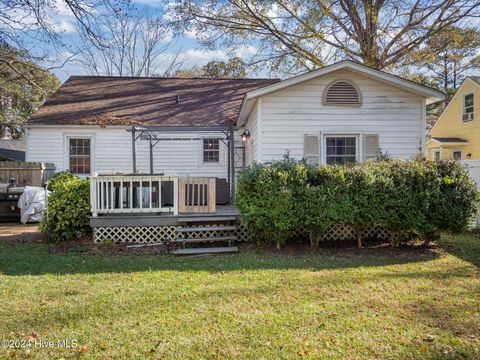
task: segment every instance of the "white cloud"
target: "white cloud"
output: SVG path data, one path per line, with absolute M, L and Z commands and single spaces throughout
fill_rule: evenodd
M 162 0 L 133 0 L 134 3 L 139 3 L 137 4 L 143 5 L 155 7 L 162 5 L 164 1 Z
M 47 22 L 49 23 L 54 31 L 60 33 L 73 33 L 77 32 L 75 25 L 75 17 L 70 8 L 66 5 L 64 1 L 60 0 L 55 0 L 53 4 L 54 9 L 54 13 L 55 12 Z
M 183 33 L 186 37 L 191 39 L 198 40 L 200 37 L 200 33 L 198 31 L 194 30 L 186 30 L 188 31 L 184 31 L 184 33 Z
M 237 47 L 233 52 L 234 56 L 240 57 L 240 58 L 244 59 L 244 60 L 249 58 L 252 56 L 257 54 L 259 50 L 255 46 L 249 45 L 244 45 Z
M 217 60 L 219 61 L 223 60 L 227 60 L 227 55 L 224 51 L 220 50 L 205 50 L 191 49 L 186 51 L 183 55 L 187 60 L 188 64 L 193 66 L 197 65 L 203 65 L 209 61 L 213 60 Z
M 55 32 L 62 33 L 73 33 L 77 32 L 77 30 L 74 24 L 66 20 L 60 19 L 59 18 L 58 22 L 52 24 L 52 27 Z
M 267 16 L 270 18 L 275 18 L 279 16 L 279 9 L 278 5 L 274 3 L 269 10 L 268 9 Z
M 58 12 L 58 15 L 62 16 L 73 17 L 73 14 L 70 9 L 65 3 L 63 0 L 55 0 L 54 5 L 54 6 Z

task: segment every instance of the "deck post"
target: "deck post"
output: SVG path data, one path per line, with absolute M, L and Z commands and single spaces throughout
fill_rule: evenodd
M 231 190 L 230 195 L 230 201 L 232 205 L 234 203 L 235 195 L 235 180 L 236 182 L 235 175 L 235 146 L 234 129 L 232 126 L 230 129 L 229 136 L 230 140 L 229 141 L 229 148 L 230 152 L 229 157 L 231 165 L 230 167 L 231 173 L 230 177 L 231 181 L 230 190 Z
M 153 150 L 154 146 L 152 142 L 152 136 L 150 135 L 149 147 L 150 155 L 150 174 L 153 175 L 154 173 L 153 156 Z
M 227 139 L 226 137 L 227 143 L 227 181 L 229 186 L 230 191 L 231 190 L 231 160 L 230 154 L 231 144 L 230 137 L 230 133 L 227 133 Z M 230 192 L 229 190 L 229 195 L 231 201 L 231 191 Z
M 135 132 L 136 130 L 135 126 L 132 126 L 132 168 L 133 166 L 132 173 L 135 174 L 136 172 L 136 136 Z
M 92 215 L 93 217 L 97 217 L 97 210 L 96 205 L 97 201 L 96 182 L 96 177 L 94 176 L 90 178 L 90 202 Z
M 173 184 L 174 184 L 173 188 L 174 192 L 173 199 L 173 206 L 174 204 L 173 212 L 175 216 L 177 216 L 179 211 L 179 178 L 177 177 L 176 176 L 173 180 Z

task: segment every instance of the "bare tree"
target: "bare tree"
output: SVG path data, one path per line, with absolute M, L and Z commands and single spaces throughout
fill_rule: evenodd
M 272 63 L 274 69 L 281 67 L 286 70 L 313 69 L 339 59 L 351 59 L 378 69 L 383 69 L 395 66 L 402 61 L 405 56 L 424 45 L 427 40 L 447 27 L 454 25 L 461 26 L 462 22 L 479 15 L 480 2 L 473 0 L 397 0 L 393 1 L 377 0 L 269 0 L 262 1 L 244 0 L 179 0 L 174 7 L 180 28 L 195 29 L 204 45 L 214 47 L 220 44 L 224 46 L 235 46 L 249 44 L 256 45 L 260 50 L 256 61 Z
M 170 53 L 170 40 L 172 33 L 168 22 L 163 19 L 163 13 L 160 9 L 152 13 L 147 13 L 143 10 L 139 10 L 127 0 L 121 7 L 108 7 L 107 12 L 112 16 L 99 17 L 96 21 L 95 27 L 103 29 L 101 43 L 91 38 L 90 34 L 84 31 L 81 34 L 83 46 L 80 53 L 79 60 L 87 72 L 97 75 L 120 76 L 149 76 L 161 74 L 162 69 L 164 74 L 169 74 L 175 71 L 182 63 L 179 53 Z
M 38 80 L 32 74 L 39 70 L 46 71 L 50 70 L 41 68 L 36 64 L 50 60 L 51 54 L 46 49 L 42 49 L 42 44 L 48 44 L 57 49 L 63 49 L 65 45 L 62 41 L 61 31 L 55 27 L 55 18 L 59 12 L 58 5 L 62 4 L 68 9 L 76 20 L 76 25 L 94 41 L 98 44 L 103 43 L 101 29 L 96 28 L 92 19 L 97 16 L 97 9 L 103 6 L 105 2 L 121 4 L 124 0 L 65 0 L 61 1 L 49 0 L 0 0 L 0 49 L 0 65 L 7 67 L 14 73 L 18 75 L 17 80 L 28 83 L 32 87 L 45 94 L 50 93 L 50 88 L 43 89 L 38 84 Z M 11 56 L 13 52 L 15 56 Z

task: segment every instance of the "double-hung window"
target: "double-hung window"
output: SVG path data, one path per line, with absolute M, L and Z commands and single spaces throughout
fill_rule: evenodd
M 452 156 L 453 160 L 462 160 L 462 151 L 460 150 L 455 150 L 452 152 Z
M 78 174 L 83 174 L 83 175 L 91 173 L 91 138 L 68 138 L 69 146 L 69 169 L 71 173 Z
M 356 144 L 357 140 L 355 136 L 326 136 L 326 164 L 343 164 L 352 163 L 356 162 L 357 156 L 357 148 Z
M 218 139 L 204 139 L 203 142 L 203 162 L 206 163 L 219 163 L 220 160 L 219 141 Z
M 471 94 L 467 94 L 463 95 L 462 114 L 462 120 L 465 122 L 474 120 L 474 93 L 469 93 Z

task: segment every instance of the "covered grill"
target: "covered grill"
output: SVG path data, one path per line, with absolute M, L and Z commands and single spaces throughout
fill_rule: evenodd
M 20 210 L 17 206 L 18 201 L 24 190 L 24 187 L 17 186 L 16 179 L 12 178 L 9 183 L 0 183 L 0 221 L 7 221 L 16 220 L 20 218 Z

